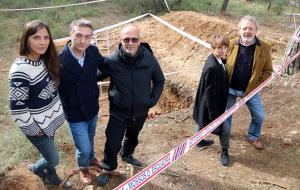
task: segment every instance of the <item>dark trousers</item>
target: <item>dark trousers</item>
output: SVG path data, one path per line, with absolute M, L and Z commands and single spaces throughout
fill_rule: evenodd
M 223 126 L 218 126 L 221 127 L 222 127 L 222 133 L 223 134 L 219 135 L 219 139 L 220 143 L 222 149 L 226 149 L 230 148 L 230 142 L 231 130 L 231 126 L 229 125 L 225 122 L 224 121 Z
M 138 118 L 128 119 L 124 119 L 111 115 L 105 132 L 106 136 L 106 140 L 104 154 L 103 167 L 106 169 L 111 171 L 116 169 L 118 164 L 117 161 L 117 156 L 119 152 L 122 148 L 121 156 L 125 156 L 132 155 L 135 149 L 138 144 L 138 135 L 142 128 L 147 116 L 143 116 Z M 122 145 L 122 140 L 124 139 L 123 144 L 123 148 Z

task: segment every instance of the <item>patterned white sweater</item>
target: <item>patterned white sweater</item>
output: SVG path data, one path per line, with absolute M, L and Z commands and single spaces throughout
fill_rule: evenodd
M 55 130 L 63 124 L 65 119 L 61 102 L 56 88 L 47 71 L 43 60 L 37 61 L 32 61 L 25 58 L 17 58 L 11 67 L 9 75 L 9 90 L 10 112 L 16 124 L 26 136 L 35 136 L 42 132 L 49 136 L 54 136 Z

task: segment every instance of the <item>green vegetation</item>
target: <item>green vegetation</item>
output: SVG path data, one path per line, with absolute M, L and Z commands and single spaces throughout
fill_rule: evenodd
M 88 18 L 102 17 L 104 10 L 108 5 L 122 11 L 127 15 L 137 16 L 143 13 L 150 12 L 157 13 L 166 11 L 166 7 L 163 0 L 109 0 L 106 2 L 55 9 L 27 11 L 0 12 L 0 20 L 1 26 L 0 39 L 3 43 L 3 47 L 9 47 L 0 49 L 0 55 L 10 62 L 13 60 L 12 55 L 17 55 L 17 46 L 19 38 L 19 35 L 25 22 L 35 19 L 40 19 L 46 21 L 49 25 L 53 34 L 54 38 L 64 37 L 68 35 L 68 26 L 72 20 L 83 17 Z M 227 13 L 235 17 L 240 17 L 240 15 L 250 14 L 256 16 L 263 21 L 276 23 L 286 16 L 283 15 L 284 12 L 290 12 L 299 10 L 294 6 L 289 5 L 289 0 L 273 0 L 272 5 L 269 11 L 267 10 L 269 5 L 268 1 L 262 0 L 257 0 L 253 3 L 248 3 L 244 0 L 230 0 L 227 9 Z M 189 10 L 211 14 L 220 14 L 220 9 L 224 1 L 220 0 L 168 0 L 171 10 Z M 0 7 L 5 8 L 17 8 L 36 7 L 67 4 L 81 2 L 83 2 L 78 0 L 28 0 L 25 5 L 24 0 L 2 0 L 0 3 Z M 299 0 L 294 2 L 299 3 Z
M 1 135 L 0 141 L 1 147 L 0 155 L 2 159 L 1 158 L 0 167 L 0 171 L 2 171 L 5 167 L 14 165 L 22 160 L 29 159 L 29 158 L 38 157 L 37 150 L 36 152 L 31 144 L 20 131 L 13 123 L 10 123 L 11 127 L 2 134 Z
M 1 41 L 5 43 L 3 47 L 9 47 L 7 48 L 1 48 L 0 55 L 10 62 L 12 61 L 10 50 L 16 50 L 19 39 L 20 34 L 25 23 L 31 20 L 38 19 L 42 20 L 48 23 L 51 29 L 52 34 L 54 38 L 59 38 L 64 37 L 68 35 L 68 27 L 71 21 L 75 19 L 84 17 L 85 18 L 102 16 L 101 13 L 101 9 L 99 3 L 97 4 L 83 5 L 71 7 L 59 8 L 59 11 L 56 9 L 36 10 L 32 11 L 26 11 L 0 12 L 0 21 L 1 25 L 7 27 L 1 27 L 0 38 Z M 15 8 L 36 7 L 56 5 L 65 4 L 75 3 L 79 1 L 71 0 L 67 1 L 65 0 L 61 0 L 51 1 L 51 3 L 47 3 L 50 1 L 44 0 L 40 1 L 36 0 L 27 1 L 25 6 L 23 0 L 5 0 L 0 2 L 0 7 L 11 8 Z M 13 51 L 13 55 L 15 55 L 17 51 Z
M 13 122 L 9 122 L 10 128 L 5 132 L 1 134 L 0 142 L 1 146 L 0 157 L 3 158 L 0 162 L 0 172 L 6 168 L 7 166 L 11 166 L 25 160 L 38 160 L 40 156 L 38 152 L 34 147 L 20 131 L 14 124 Z M 65 124 L 56 131 L 56 135 L 55 140 L 57 145 L 69 144 L 67 145 L 73 144 L 72 138 L 67 125 Z M 60 162 L 63 165 L 67 165 L 63 158 L 69 156 L 63 151 L 61 151 L 58 147 L 60 158 L 62 158 Z
M 275 23 L 281 20 L 286 17 L 285 12 L 299 12 L 299 8 L 294 5 L 290 5 L 288 0 L 273 0 L 269 11 L 268 9 L 269 1 L 263 0 L 256 0 L 252 3 L 247 3 L 246 0 L 230 0 L 227 9 L 227 13 L 232 16 L 237 17 L 248 14 L 252 15 L 257 17 L 264 22 L 269 23 Z M 220 10 L 224 0 L 186 0 L 181 2 L 181 9 L 186 10 L 191 10 L 199 12 L 202 12 L 210 14 L 220 14 Z M 299 0 L 294 2 L 300 4 Z

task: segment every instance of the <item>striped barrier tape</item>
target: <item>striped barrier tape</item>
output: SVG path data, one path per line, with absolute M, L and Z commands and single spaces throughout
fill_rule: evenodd
M 252 97 L 264 87 L 266 86 L 278 75 L 300 55 L 300 52 L 299 52 L 279 68 L 275 70 L 272 76 L 271 76 L 254 90 L 245 97 L 241 99 L 233 106 L 228 110 L 204 128 L 180 144 L 169 152 L 164 155 L 159 159 L 145 168 L 141 171 L 134 175 L 132 178 L 128 179 L 117 187 L 116 186 L 115 190 L 135 190 L 140 188 L 152 179 L 171 165 L 185 154 L 190 150 L 199 142 L 207 136 L 222 123 L 235 112 L 243 105 Z M 126 21 L 113 25 L 100 29 L 95 31 L 94 34 L 112 29 L 113 28 L 129 23 L 149 15 L 168 27 L 191 40 L 200 44 L 207 48 L 211 49 L 210 44 L 181 30 L 160 18 L 152 14 L 149 13 L 142 15 Z
M 103 2 L 107 0 L 96 0 L 94 1 L 85 2 L 73 4 L 62 5 L 54 6 L 43 7 L 31 8 L 27 8 L 11 9 L 0 9 L 0 11 L 22 11 L 37 10 L 51 9 L 58 8 L 68 7 L 82 5 L 90 4 L 94 3 Z
M 189 138 L 172 150 L 164 155 L 159 159 L 144 169 L 139 172 L 131 178 L 127 180 L 114 189 L 116 190 L 135 190 L 140 188 L 152 179 L 171 165 L 185 154 L 190 150 L 198 143 L 211 133 L 215 129 L 222 123 L 242 106 L 257 93 L 259 92 L 273 80 L 276 76 L 280 75 L 282 71 L 296 59 L 300 55 L 300 51 L 295 55 L 280 68 L 273 73 L 270 77 L 255 89 L 246 96 L 238 101 L 235 105 L 228 110 L 201 130 Z
M 175 31 L 183 36 L 184 36 L 195 42 L 196 42 L 202 45 L 207 48 L 211 49 L 211 45 L 208 43 L 184 31 L 178 28 L 162 19 L 152 14 L 148 14 L 151 16 L 161 23 Z

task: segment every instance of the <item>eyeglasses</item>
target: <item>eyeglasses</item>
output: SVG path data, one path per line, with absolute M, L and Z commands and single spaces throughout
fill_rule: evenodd
M 122 40 L 124 43 L 129 43 L 131 41 L 133 43 L 137 43 L 139 40 L 139 38 L 126 38 Z

